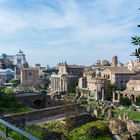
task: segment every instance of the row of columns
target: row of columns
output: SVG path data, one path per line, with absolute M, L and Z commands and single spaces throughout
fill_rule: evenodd
M 51 77 L 51 87 L 52 91 L 59 92 L 67 91 L 67 82 L 66 77 Z
M 101 100 L 104 101 L 105 97 L 104 93 L 105 95 L 104 91 L 104 87 L 103 89 L 102 87 L 100 92 L 96 91 L 96 95 L 95 99 L 97 100 Z

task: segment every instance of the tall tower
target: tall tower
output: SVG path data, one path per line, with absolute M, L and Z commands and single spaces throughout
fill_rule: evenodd
M 112 58 L 112 62 L 111 66 L 112 66 L 116 67 L 118 64 L 118 57 L 117 56 L 113 56 Z

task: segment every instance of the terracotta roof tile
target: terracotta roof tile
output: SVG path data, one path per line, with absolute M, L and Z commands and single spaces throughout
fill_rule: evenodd
M 108 69 L 113 73 L 119 74 L 124 73 L 133 73 L 135 72 L 131 71 L 126 67 L 108 67 L 105 69 Z

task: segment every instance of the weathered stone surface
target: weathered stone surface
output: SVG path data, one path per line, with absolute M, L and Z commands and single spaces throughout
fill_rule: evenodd
M 100 134 L 101 130 L 94 126 L 93 126 L 89 128 L 87 132 L 88 134 L 88 135 L 96 137 L 96 136 Z
M 109 120 L 109 128 L 111 133 L 116 135 L 120 135 L 121 134 L 128 131 L 127 128 L 127 124 L 124 122 L 118 119 L 114 118 L 113 118 Z
M 93 113 L 96 117 L 100 117 L 99 116 L 101 113 L 101 109 L 100 108 L 96 109 L 98 108 L 94 109 Z
M 17 126 L 21 127 L 22 126 L 19 124 L 23 124 L 22 125 L 26 123 L 24 121 L 25 119 L 27 123 L 28 122 L 36 120 L 40 120 L 40 119 L 56 115 L 61 114 L 63 114 L 65 112 L 64 107 L 66 106 L 55 106 L 57 107 L 46 108 L 34 111 L 33 111 L 26 113 L 19 114 L 15 115 L 7 116 L 2 117 L 2 119 L 6 120 L 8 122 Z M 81 110 L 81 108 L 79 105 L 79 110 Z M 72 106 L 70 105 L 69 105 L 67 106 Z M 20 121 L 21 123 L 19 123 Z
M 59 140 L 66 139 L 66 138 L 62 132 L 57 132 L 53 131 L 55 132 L 48 132 L 44 134 L 44 139 L 47 140 Z
M 91 122 L 96 120 L 96 118 L 94 117 L 91 116 L 93 115 L 86 113 L 85 114 L 81 114 L 76 116 L 69 117 L 69 119 L 68 123 L 72 122 L 70 123 L 72 123 L 73 121 L 72 128 L 78 127 L 88 122 Z
M 131 136 L 130 132 L 124 132 L 126 133 L 122 133 L 120 136 L 121 140 L 133 140 Z
M 127 121 L 127 128 L 128 130 L 131 134 L 133 137 L 139 130 L 140 132 L 140 125 L 135 123 L 132 121 Z

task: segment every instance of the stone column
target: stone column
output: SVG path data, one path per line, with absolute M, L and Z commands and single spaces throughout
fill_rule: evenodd
M 58 76 L 57 80 L 58 84 L 57 83 L 58 87 L 58 94 L 60 94 L 60 78 Z
M 120 93 L 118 93 L 118 103 L 120 100 Z
M 61 91 L 63 91 L 63 78 L 61 78 Z
M 53 86 L 53 78 L 51 78 L 51 85 L 52 91 L 54 89 Z
M 54 91 L 56 91 L 56 76 L 54 79 L 54 88 L 55 86 L 54 90 L 55 89 Z
M 57 90 L 59 93 L 59 78 L 57 76 Z
M 65 86 L 65 91 L 67 91 L 67 85 L 68 79 L 66 77 Z
M 134 96 L 134 102 L 136 102 L 136 98 L 138 97 Z
M 60 80 L 58 81 L 60 81 L 59 86 L 59 91 L 61 91 L 61 84 L 62 80 L 60 76 Z
M 98 100 L 98 86 L 97 84 L 96 91 L 96 100 Z
M 57 76 L 55 79 L 55 88 L 56 86 L 55 90 L 57 91 L 57 83 L 58 85 L 57 80 Z
M 63 77 L 63 91 L 65 91 L 65 77 Z
M 101 89 L 102 95 L 102 101 L 104 101 L 104 88 Z
M 96 93 L 96 95 L 95 99 L 98 100 L 98 92 L 96 91 L 95 95 Z
M 115 102 L 115 92 L 113 92 L 113 97 L 112 101 Z

